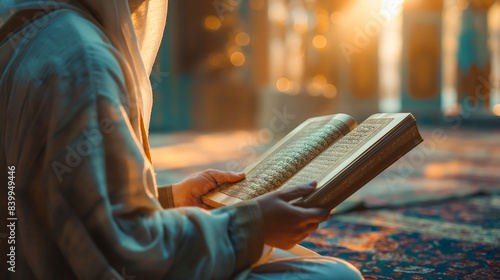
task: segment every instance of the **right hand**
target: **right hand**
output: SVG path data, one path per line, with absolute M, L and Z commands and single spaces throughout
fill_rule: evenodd
M 264 227 L 264 240 L 265 244 L 282 249 L 287 250 L 306 238 L 309 234 L 318 228 L 319 223 L 328 219 L 329 213 L 326 209 L 320 208 L 304 208 L 292 205 L 289 201 L 306 196 L 315 190 L 316 182 L 311 183 L 283 190 L 274 191 L 256 198 L 262 212 Z

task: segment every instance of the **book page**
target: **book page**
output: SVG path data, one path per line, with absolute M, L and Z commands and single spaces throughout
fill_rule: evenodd
M 273 190 L 279 187 L 312 160 L 325 149 L 343 136 L 349 134 L 349 128 L 343 122 L 336 118 L 324 119 L 313 120 L 301 129 L 280 146 L 251 169 L 247 171 L 246 179 L 235 184 L 225 184 L 218 188 L 218 192 L 243 200 L 248 200 Z
M 283 189 L 307 183 L 315 179 L 318 183 L 326 177 L 336 168 L 347 160 L 357 151 L 390 123 L 395 119 L 392 118 L 373 118 L 365 121 L 347 135 L 325 150 L 310 163 L 301 170 L 281 187 Z
M 307 202 L 303 201 L 307 207 L 326 207 L 330 209 L 336 206 L 393 163 L 403 155 L 423 141 L 420 135 L 415 120 L 409 125 L 402 130 L 398 130 L 397 136 L 389 137 L 384 145 L 380 145 L 374 153 L 362 160 L 360 165 L 346 173 L 345 177 L 333 184 L 323 192 L 312 196 Z

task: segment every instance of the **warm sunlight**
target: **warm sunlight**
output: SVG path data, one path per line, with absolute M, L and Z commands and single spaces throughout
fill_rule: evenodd
M 404 2 L 404 0 L 382 0 L 381 9 L 381 14 L 387 17 L 388 20 L 393 19 L 402 11 L 402 7 Z

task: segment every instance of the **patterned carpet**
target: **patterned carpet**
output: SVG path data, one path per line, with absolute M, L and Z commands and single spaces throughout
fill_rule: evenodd
M 334 215 L 306 240 L 303 245 L 323 255 L 334 256 L 345 259 L 360 269 L 365 279 L 500 279 L 500 196 L 486 196 L 482 195 L 463 199 L 456 199 L 418 206 L 374 210 L 354 211 L 346 214 Z

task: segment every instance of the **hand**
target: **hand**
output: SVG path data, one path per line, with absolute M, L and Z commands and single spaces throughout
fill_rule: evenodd
M 307 237 L 309 233 L 315 231 L 318 227 L 319 223 L 328 219 L 329 213 L 326 209 L 318 208 L 304 208 L 292 205 L 288 202 L 294 199 L 306 196 L 315 190 L 316 182 L 311 182 L 310 184 L 298 186 L 293 188 L 271 192 L 256 198 L 262 211 L 264 226 L 264 242 L 268 245 L 282 249 L 287 250 Z
M 211 170 L 207 170 L 190 176 L 181 182 L 172 185 L 172 190 L 175 207 L 192 206 L 201 207 L 205 209 L 210 209 L 212 208 L 202 203 L 201 196 L 205 194 L 212 189 L 216 187 L 220 183 L 224 183 L 228 182 L 231 183 L 239 181 L 245 178 L 245 173 L 238 173 L 227 171 Z

